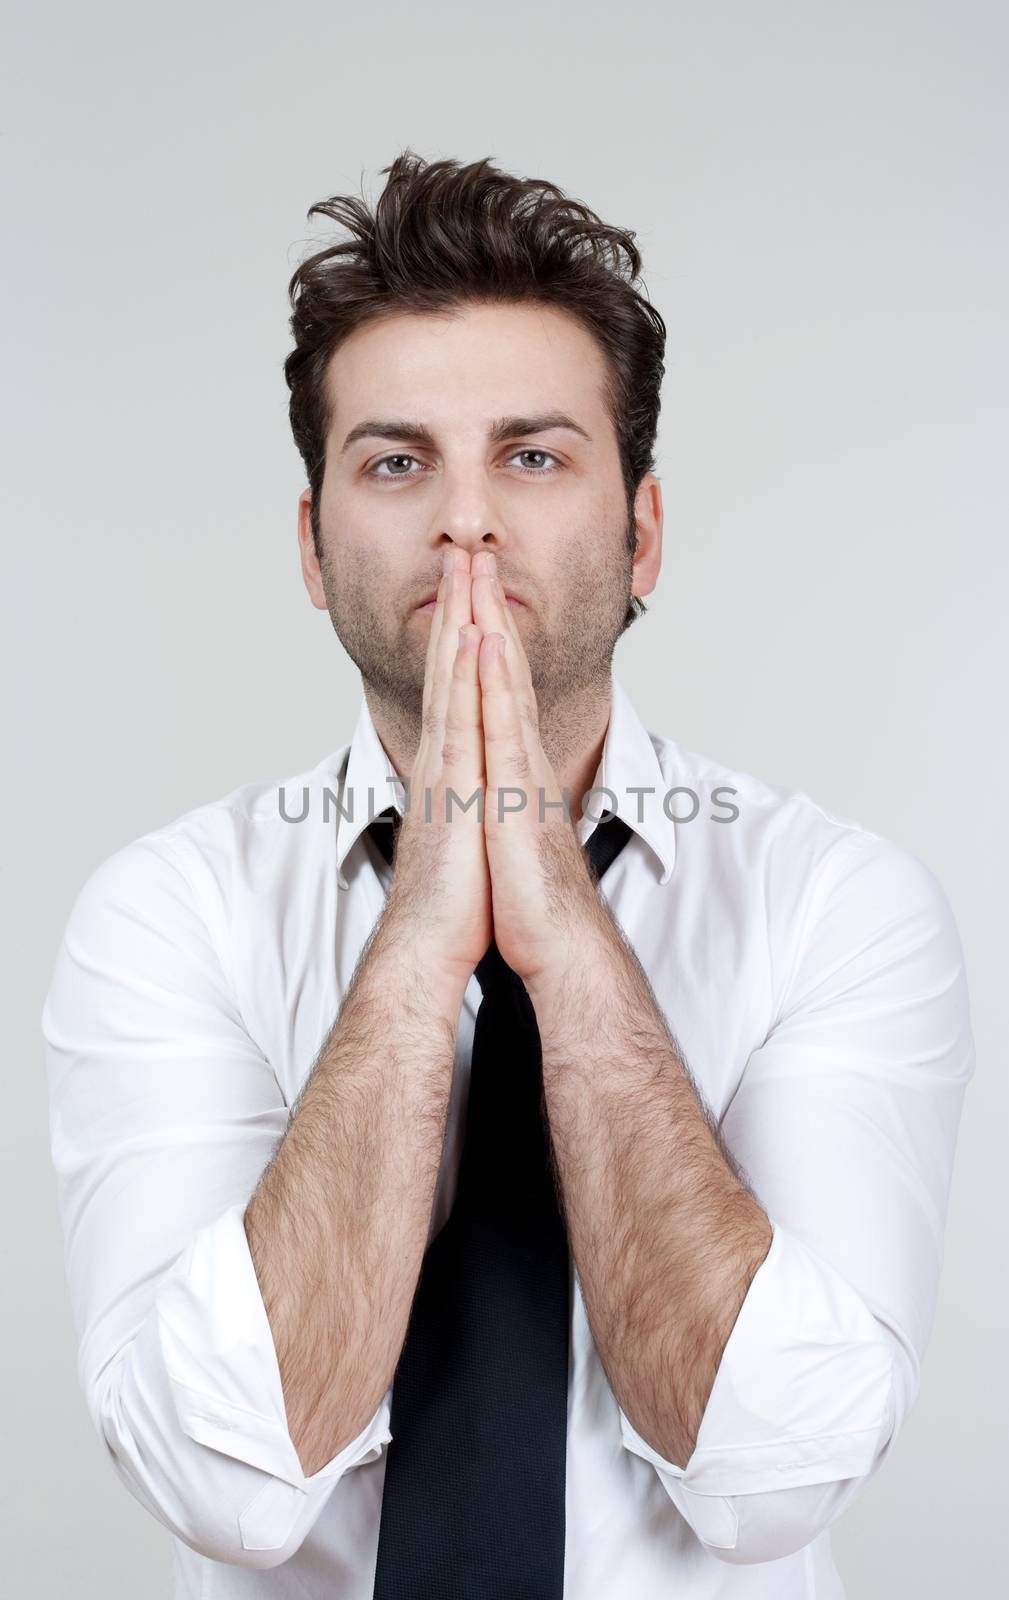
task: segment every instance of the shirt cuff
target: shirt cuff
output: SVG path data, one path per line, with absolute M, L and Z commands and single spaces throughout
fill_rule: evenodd
M 174 1404 L 183 1430 L 198 1442 L 269 1473 L 277 1486 L 267 1485 L 248 1509 L 259 1525 L 271 1506 L 282 1512 L 315 1484 L 330 1482 L 352 1468 L 377 1458 L 390 1439 L 391 1387 L 362 1431 L 310 1477 L 306 1477 L 290 1434 L 277 1355 L 244 1226 L 245 1201 L 241 1201 L 198 1231 L 161 1283 L 156 1299 L 159 1337 Z
M 674 1499 L 707 1542 L 732 1544 L 732 1497 L 863 1476 L 871 1472 L 890 1435 L 893 1422 L 893 1344 L 855 1289 L 822 1257 L 772 1220 L 772 1243 L 752 1280 L 723 1353 L 689 1460 L 684 1468 L 660 1456 L 635 1430 L 621 1408 L 619 1415 L 623 1447 L 649 1461 Z M 696 1521 L 698 1515 L 717 1537 L 709 1540 Z

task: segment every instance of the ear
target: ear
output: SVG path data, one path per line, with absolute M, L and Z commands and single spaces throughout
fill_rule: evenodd
M 634 509 L 637 543 L 634 559 L 631 595 L 642 596 L 652 593 L 657 583 L 661 565 L 663 520 L 663 509 L 660 483 L 655 474 L 650 472 L 644 475 L 636 492 Z
M 298 537 L 302 574 L 305 585 L 313 604 L 318 608 L 324 610 L 328 609 L 325 596 L 318 557 L 315 550 L 311 524 L 311 491 L 307 489 L 300 495 L 298 505 Z

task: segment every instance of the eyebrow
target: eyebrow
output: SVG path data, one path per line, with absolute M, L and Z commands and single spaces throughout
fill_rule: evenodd
M 513 438 L 560 429 L 572 431 L 591 442 L 591 437 L 581 425 L 564 413 L 556 410 L 536 415 L 503 417 L 492 421 L 488 431 L 488 443 L 499 444 Z M 356 426 L 347 434 L 342 447 L 341 454 L 346 452 L 352 444 L 365 437 L 410 443 L 431 449 L 435 448 L 434 436 L 430 429 L 420 422 L 401 419 L 367 419 Z

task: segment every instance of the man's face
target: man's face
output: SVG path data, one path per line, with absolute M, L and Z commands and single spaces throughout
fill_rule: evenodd
M 328 610 L 336 632 L 369 687 L 411 719 L 419 720 L 432 609 L 417 609 L 438 588 L 444 551 L 453 543 L 474 555 L 483 548 L 495 552 L 501 586 L 524 602 L 511 607 L 525 647 L 541 714 L 588 684 L 607 679 L 614 645 L 622 630 L 630 595 L 654 588 L 658 554 L 636 575 L 629 543 L 629 522 L 615 432 L 603 399 L 604 359 L 592 336 L 573 317 L 549 307 L 477 304 L 450 315 L 400 314 L 359 328 L 335 353 L 327 374 L 333 403 L 320 514 L 321 561 L 317 567 L 309 544 L 307 491 L 299 530 L 305 579 L 315 604 Z M 560 415 L 577 427 L 558 425 Z

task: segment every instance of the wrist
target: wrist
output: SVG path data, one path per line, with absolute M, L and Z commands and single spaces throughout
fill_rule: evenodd
M 373 946 L 377 959 L 389 964 L 391 971 L 388 981 L 390 993 L 401 991 L 405 982 L 414 993 L 425 996 L 432 1009 L 449 1017 L 454 1025 L 457 1021 L 471 972 L 447 960 L 435 940 L 426 939 L 418 932 L 416 918 L 390 902 L 387 906 L 376 932 Z
M 596 1001 L 603 1001 L 612 991 L 624 950 L 616 930 L 608 921 L 587 919 L 567 937 L 558 940 L 556 958 L 523 981 L 537 1015 L 560 1010 L 575 1010 L 587 1018 L 596 1011 Z

